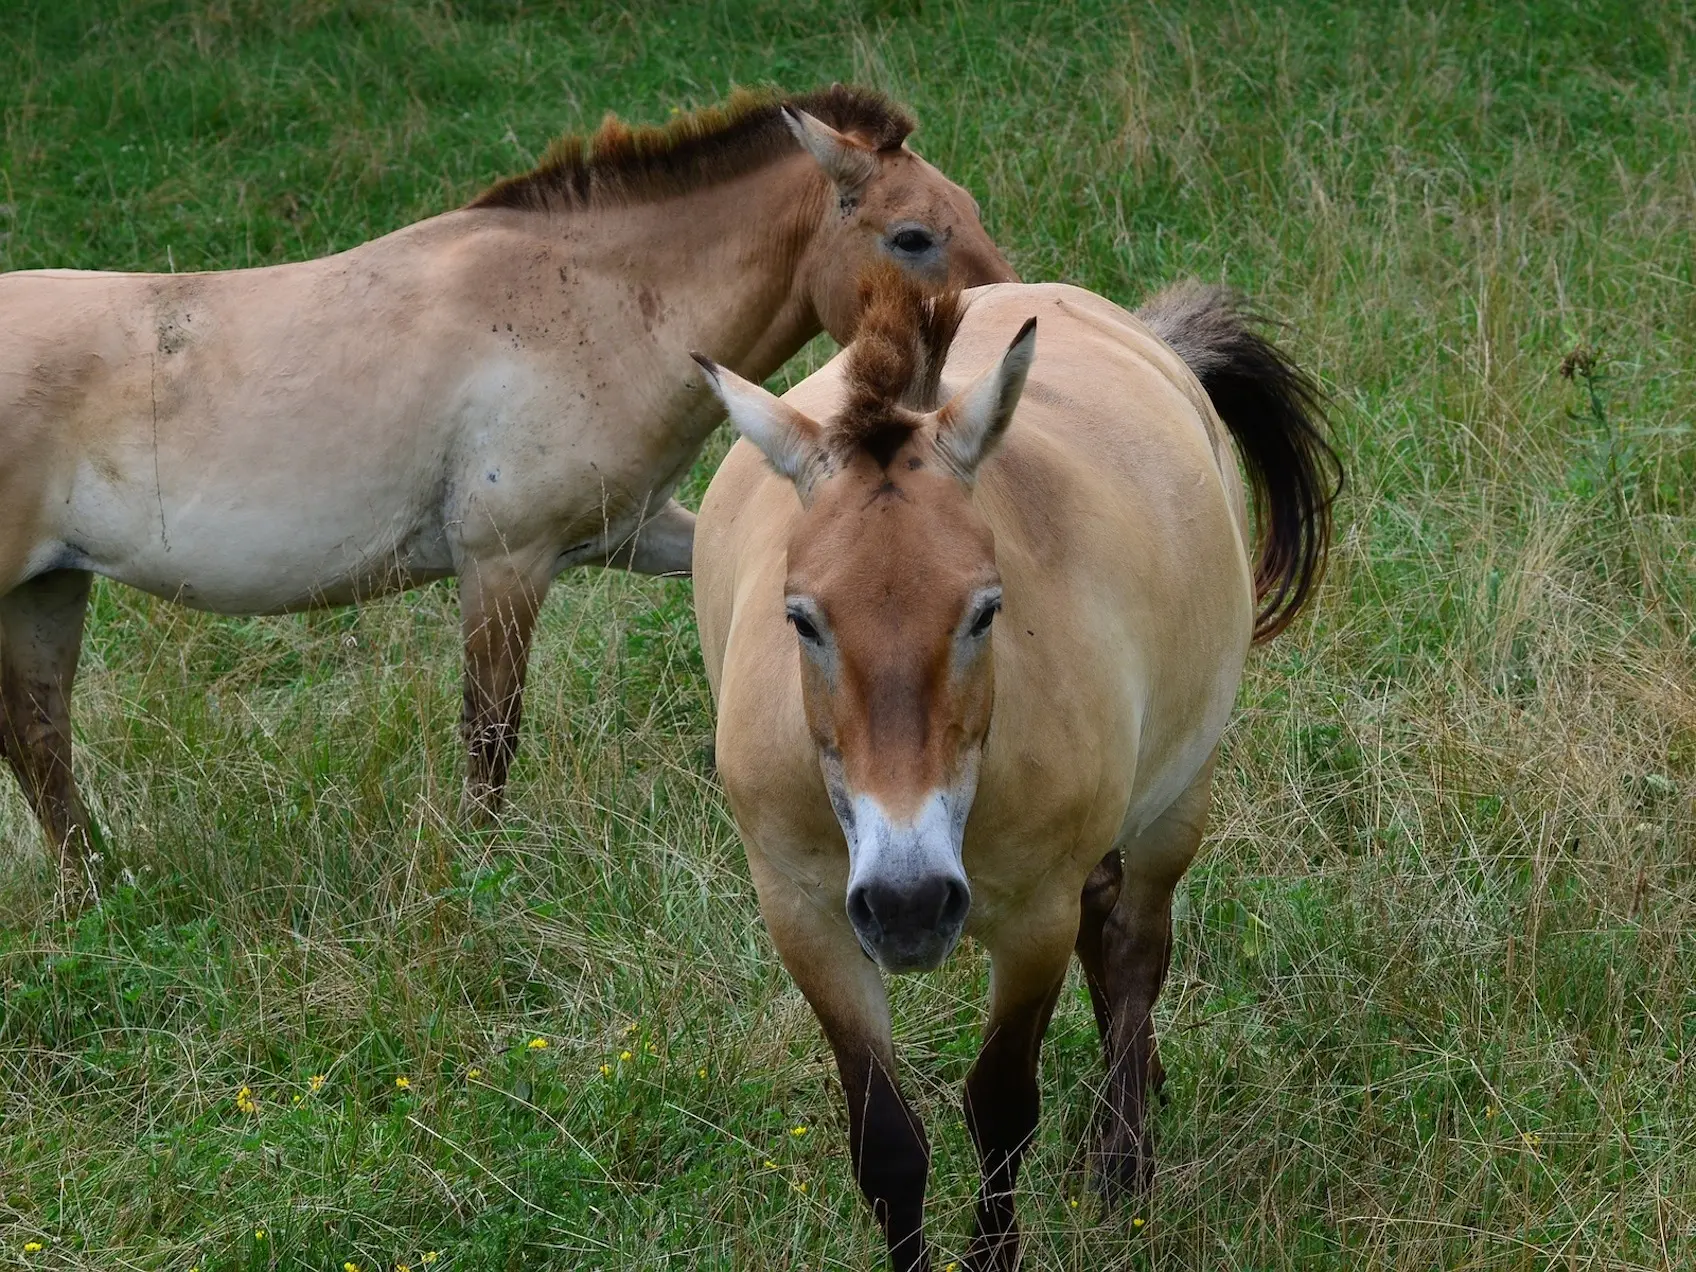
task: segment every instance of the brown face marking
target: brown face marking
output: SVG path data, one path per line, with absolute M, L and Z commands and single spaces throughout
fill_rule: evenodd
M 809 289 L 815 310 L 826 330 L 844 344 L 855 338 L 859 306 L 853 300 L 859 278 L 879 262 L 897 263 L 885 240 L 890 228 L 907 222 L 923 228 L 933 236 L 940 249 L 934 256 L 898 264 L 903 271 L 933 287 L 967 287 L 996 282 L 1017 281 L 1017 276 L 984 228 L 971 195 L 909 149 L 878 150 L 876 173 L 856 192 L 857 204 L 849 214 L 831 217 L 832 224 L 817 235 L 811 247 L 814 280 Z
M 912 475 L 898 485 L 871 456 L 862 453 L 845 461 L 839 474 L 822 482 L 790 538 L 787 592 L 810 598 L 829 621 L 828 656 L 803 655 L 803 702 L 809 724 L 820 750 L 837 755 L 848 792 L 873 796 L 892 816 L 913 811 L 932 791 L 955 786 L 987 732 L 993 698 L 993 673 L 989 641 L 960 637 L 973 596 L 998 582 L 992 534 L 964 486 L 941 469 L 906 466 Z M 922 434 L 910 437 L 899 459 L 931 442 Z

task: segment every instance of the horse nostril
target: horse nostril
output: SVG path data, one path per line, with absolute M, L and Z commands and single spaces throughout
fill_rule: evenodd
M 957 927 L 963 922 L 970 904 L 970 891 L 963 880 L 942 875 L 933 875 L 902 886 L 872 880 L 851 890 L 847 900 L 848 917 L 856 929 L 871 939 L 897 935 L 911 936 L 924 931 L 941 932 Z
M 864 952 L 886 971 L 901 972 L 935 968 L 961 935 L 970 904 L 969 884 L 958 874 L 939 872 L 891 880 L 872 878 L 851 888 L 846 899 L 847 916 Z
M 945 930 L 963 925 L 970 906 L 970 891 L 964 881 L 956 879 L 948 879 L 946 885 L 946 892 L 940 916 L 939 926 Z
M 871 889 L 863 885 L 851 889 L 847 901 L 847 913 L 853 927 L 864 936 L 872 939 L 881 934 L 882 926 L 873 910 L 869 896 Z

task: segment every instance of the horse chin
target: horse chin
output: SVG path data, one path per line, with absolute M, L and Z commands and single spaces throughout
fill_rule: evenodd
M 865 938 L 856 934 L 865 955 L 884 972 L 891 975 L 901 975 L 934 971 L 944 963 L 959 943 L 961 933 L 957 932 L 951 935 L 937 934 L 937 938 L 918 945 L 903 946 L 893 942 L 885 942 L 882 947 L 875 946 Z

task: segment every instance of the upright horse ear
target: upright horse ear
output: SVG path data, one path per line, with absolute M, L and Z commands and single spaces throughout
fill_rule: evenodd
M 783 119 L 798 141 L 819 164 L 830 179 L 840 195 L 850 195 L 861 189 L 877 171 L 877 160 L 870 150 L 804 111 L 786 105 L 781 108 Z
M 690 355 L 704 371 L 709 385 L 722 404 L 732 425 L 764 454 L 775 470 L 793 482 L 804 502 L 809 498 L 812 486 L 822 466 L 824 454 L 818 424 L 765 389 L 738 376 L 698 352 Z
M 1026 322 L 999 361 L 964 388 L 936 413 L 935 439 L 937 447 L 962 479 L 970 482 L 978 466 L 999 441 L 1011 421 L 1034 357 L 1036 320 L 1034 316 Z

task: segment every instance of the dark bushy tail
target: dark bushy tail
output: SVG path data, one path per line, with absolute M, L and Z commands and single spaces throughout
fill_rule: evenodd
M 1166 288 L 1137 310 L 1137 315 L 1183 358 L 1202 385 L 1232 435 L 1246 467 L 1259 523 L 1255 575 L 1256 598 L 1261 607 L 1255 621 L 1254 640 L 1265 641 L 1283 630 L 1304 606 L 1323 575 L 1330 540 L 1331 506 L 1344 481 L 1341 461 L 1324 436 L 1324 396 L 1316 382 L 1260 332 L 1261 318 L 1233 289 L 1190 281 Z

